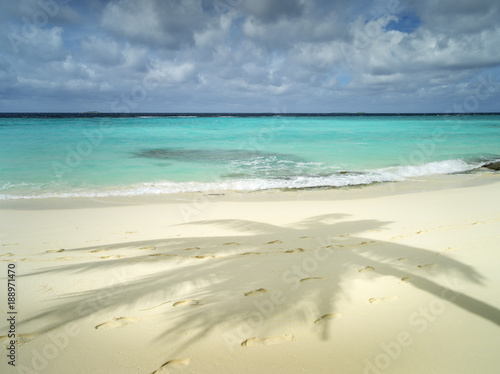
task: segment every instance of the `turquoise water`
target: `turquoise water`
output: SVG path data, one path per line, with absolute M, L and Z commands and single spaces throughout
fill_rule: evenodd
M 356 185 L 472 170 L 491 160 L 500 159 L 500 115 L 482 116 L 310 117 L 190 117 L 92 118 L 0 118 L 0 199 L 152 194 L 188 191 L 247 190 Z

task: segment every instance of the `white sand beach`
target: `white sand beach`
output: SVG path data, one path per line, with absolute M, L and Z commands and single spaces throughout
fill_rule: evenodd
M 500 180 L 497 173 L 440 176 L 426 180 L 322 191 L 268 191 L 249 193 L 197 194 L 120 198 L 4 201 L 0 203 L 2 279 L 6 279 L 8 263 L 15 263 L 17 280 L 17 323 L 16 368 L 8 367 L 6 373 L 92 373 L 121 374 L 136 373 L 288 373 L 496 373 L 500 364 L 500 274 L 498 267 L 500 256 Z M 2 335 L 1 345 L 8 347 L 9 339 Z M 5 296 L 2 288 L 2 309 L 6 311 Z M 7 331 L 5 318 L 1 321 L 2 331 Z

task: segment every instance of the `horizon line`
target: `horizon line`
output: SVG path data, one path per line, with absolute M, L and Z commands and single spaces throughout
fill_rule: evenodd
M 7 118 L 17 116 L 35 117 L 38 116 L 60 116 L 99 117 L 126 117 L 149 116 L 169 117 L 180 116 L 210 117 L 223 116 L 244 116 L 248 117 L 257 116 L 287 116 L 291 117 L 296 116 L 452 116 L 475 115 L 500 115 L 500 112 L 288 112 L 284 113 L 268 112 L 127 112 L 110 112 L 87 111 L 83 112 L 0 112 L 0 118 Z

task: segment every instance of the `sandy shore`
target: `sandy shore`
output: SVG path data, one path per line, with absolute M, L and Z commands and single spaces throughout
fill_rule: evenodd
M 16 368 L 9 367 L 5 353 L 1 356 L 2 373 L 311 373 L 496 373 L 500 364 L 500 198 L 500 178 L 497 173 L 439 176 L 432 180 L 387 184 L 347 190 L 172 195 L 161 197 L 12 201 L 0 202 L 2 279 L 6 283 L 7 264 L 15 263 L 17 279 Z M 6 287 L 2 287 L 2 312 L 6 316 Z M 5 317 L 1 320 L 2 335 L 8 330 Z M 10 340 L 2 336 L 1 345 L 8 347 Z

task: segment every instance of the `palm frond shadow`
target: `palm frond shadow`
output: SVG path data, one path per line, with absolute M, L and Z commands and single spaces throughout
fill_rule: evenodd
M 146 245 L 157 245 L 157 254 L 145 254 L 138 250 L 131 250 L 125 258 L 74 264 L 47 269 L 28 275 L 33 276 L 43 273 L 65 277 L 84 272 L 90 279 L 96 274 L 108 273 L 113 282 L 85 292 L 61 295 L 51 308 L 39 311 L 25 321 L 38 321 L 48 331 L 70 322 L 91 318 L 98 313 L 119 310 L 134 310 L 137 315 L 153 309 L 166 321 L 155 338 L 177 340 L 177 349 L 182 349 L 219 328 L 229 328 L 243 324 L 254 326 L 257 330 L 269 321 L 282 318 L 293 319 L 301 323 L 312 323 L 316 318 L 334 311 L 339 297 L 349 295 L 344 286 L 344 279 L 366 276 L 358 271 L 367 268 L 371 276 L 412 277 L 411 285 L 445 300 L 444 291 L 448 289 L 432 278 L 449 275 L 479 285 L 483 284 L 484 278 L 472 267 L 446 256 L 437 256 L 434 251 L 383 241 L 374 242 L 355 233 L 370 230 L 381 230 L 389 223 L 375 220 L 349 221 L 348 216 L 335 214 L 315 217 L 284 227 L 254 221 L 234 220 L 200 221 L 190 225 L 218 226 L 245 231 L 244 235 L 216 237 L 192 237 L 116 244 L 105 247 L 116 249 L 132 249 Z M 451 290 L 456 297 L 446 300 L 495 324 L 500 326 L 500 311 L 494 307 L 456 290 Z M 321 339 L 329 339 L 328 321 L 316 329 Z M 418 266 L 431 262 L 436 265 L 423 272 Z M 272 292 L 280 292 L 282 302 L 273 302 Z M 315 281 L 328 282 L 328 287 L 313 287 Z M 82 247 L 72 251 L 87 252 L 97 247 Z M 195 332 L 185 338 L 185 331 Z

